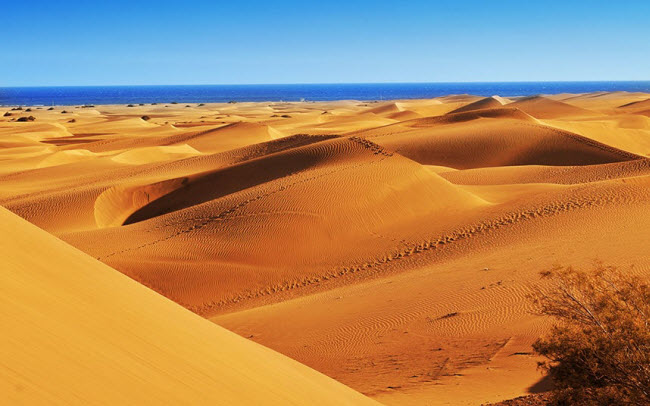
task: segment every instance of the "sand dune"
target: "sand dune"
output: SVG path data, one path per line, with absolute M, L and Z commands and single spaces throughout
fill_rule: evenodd
M 643 156 L 650 156 L 650 117 L 638 114 L 621 114 L 615 116 L 597 117 L 593 117 L 589 119 L 572 121 L 560 120 L 545 120 L 546 124 L 587 137 L 596 141 L 627 151 Z
M 416 127 L 427 127 L 433 124 L 449 124 L 470 121 L 482 118 L 507 118 L 533 122 L 534 123 L 538 122 L 535 118 L 515 108 L 489 108 L 485 109 L 476 109 L 460 112 L 450 112 L 443 116 L 425 118 L 408 121 L 400 124 Z
M 0 320 L 6 332 L 1 336 L 0 387 L 5 402 L 13 404 L 215 404 L 334 404 L 373 404 L 370 400 L 342 385 L 279 354 L 250 342 L 196 316 L 104 265 L 0 208 L 3 226 L 13 231 L 0 236 L 3 264 Z M 34 249 L 49 253 L 39 258 L 33 254 Z
M 498 96 L 492 96 L 468 104 L 464 106 L 454 110 L 449 113 L 457 113 L 485 109 L 498 108 L 510 102 L 510 100 L 502 98 Z
M 423 117 L 422 116 L 422 115 L 410 110 L 406 110 L 402 111 L 390 114 L 387 117 L 394 120 L 402 121 L 406 120 L 410 120 Z
M 542 119 L 546 119 L 562 117 L 577 117 L 595 115 L 596 113 L 590 111 L 582 108 L 576 107 L 572 105 L 540 96 L 535 96 L 519 99 L 509 104 L 509 107 L 517 108 L 527 113 L 536 118 Z
M 394 102 L 390 102 L 367 110 L 366 112 L 381 115 L 386 115 L 396 113 L 403 111 L 403 109 L 399 103 Z
M 269 155 L 209 173 L 148 185 L 105 192 L 95 204 L 95 216 L 99 223 L 110 226 L 131 224 L 126 226 L 64 235 L 65 239 L 148 285 L 164 291 L 187 306 L 202 312 L 210 312 L 215 307 L 237 300 L 241 296 L 261 296 L 284 285 L 329 277 L 333 273 L 346 272 L 380 256 L 392 245 L 391 238 L 405 224 L 413 223 L 423 217 L 434 217 L 485 205 L 485 201 L 453 185 L 415 162 L 389 152 L 362 138 L 329 140 Z M 257 235 L 254 244 L 242 244 L 247 235 Z M 85 244 L 98 239 L 106 242 L 101 246 Z M 369 244 L 368 248 L 360 251 L 354 244 Z M 188 240 L 197 242 L 184 249 Z M 210 240 L 210 247 L 198 242 Z M 223 271 L 231 275 L 224 279 Z
M 59 151 L 51 154 L 37 164 L 37 168 L 44 168 L 52 166 L 63 165 L 70 163 L 73 163 L 94 158 L 96 154 L 90 151 L 82 149 L 75 149 L 73 150 L 69 150 Z
M 615 162 L 637 159 L 641 157 L 611 147 L 573 133 L 535 123 L 507 118 L 482 118 L 478 115 L 474 120 L 456 122 L 446 125 L 413 129 L 386 135 L 369 133 L 370 139 L 379 144 L 395 151 L 422 164 L 445 166 L 460 169 L 483 167 L 522 165 L 585 165 Z M 473 112 L 455 114 L 469 114 Z
M 618 107 L 635 111 L 640 111 L 650 109 L 650 98 L 640 101 L 636 101 L 624 104 L 620 106 Z
M 187 144 L 182 144 L 180 145 L 151 147 L 135 148 L 118 154 L 111 157 L 112 160 L 119 163 L 138 165 L 155 162 L 179 159 L 200 155 L 200 152 Z
M 479 168 L 456 171 L 445 171 L 439 174 L 456 185 L 498 185 L 536 183 L 569 184 L 587 183 L 616 178 L 625 178 L 650 175 L 650 160 L 641 159 L 608 164 L 577 166 L 539 166 L 535 165 Z
M 68 107 L 33 111 L 34 122 L 15 122 L 0 116 L 0 204 L 69 245 L 2 210 L 0 220 L 11 232 L 0 235 L 2 256 L 7 259 L 0 286 L 4 325 L 10 327 L 0 348 L 13 349 L 0 356 L 0 390 L 14 403 L 75 403 L 191 403 L 357 404 L 370 401 L 337 381 L 386 404 L 478 405 L 545 390 L 549 387 L 538 369 L 530 344 L 548 329 L 548 321 L 532 315 L 528 293 L 541 283 L 537 273 L 558 264 L 587 267 L 597 259 L 648 276 L 647 242 L 650 237 L 650 148 L 649 93 L 601 92 L 508 98 L 453 95 L 427 100 L 357 101 L 183 105 Z

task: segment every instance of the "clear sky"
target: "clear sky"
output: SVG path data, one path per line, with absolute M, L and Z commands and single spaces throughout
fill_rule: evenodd
M 47 1 L 3 2 L 0 11 L 0 86 L 86 85 L 288 83 L 504 81 L 601 80 L 650 80 L 650 0 L 473 1 L 307 1 L 123 1 Z

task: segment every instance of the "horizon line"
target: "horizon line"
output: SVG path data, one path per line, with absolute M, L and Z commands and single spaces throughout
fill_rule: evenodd
M 5 89 L 16 88 L 42 88 L 81 87 L 136 87 L 195 86 L 285 86 L 308 85 L 366 85 L 405 84 L 516 84 L 539 83 L 614 83 L 637 82 L 650 82 L 650 79 L 630 80 L 617 79 L 613 80 L 537 80 L 515 81 L 439 81 L 435 82 L 419 81 L 404 81 L 368 82 L 307 82 L 285 83 L 222 83 L 184 84 L 103 84 L 81 85 L 23 85 L 1 86 L 0 87 Z

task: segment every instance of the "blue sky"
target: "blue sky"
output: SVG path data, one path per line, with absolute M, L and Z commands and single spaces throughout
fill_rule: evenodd
M 604 80 L 650 80 L 650 0 L 632 1 L 440 1 L 245 1 L 56 1 L 4 2 L 0 15 L 0 86 L 183 84 L 400 82 Z

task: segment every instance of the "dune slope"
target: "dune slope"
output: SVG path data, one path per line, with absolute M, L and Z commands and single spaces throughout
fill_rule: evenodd
M 21 219 L 0 207 L 0 221 L 7 232 L 0 235 L 0 252 L 3 262 L 0 277 L 0 321 L 4 330 L 0 338 L 0 393 L 8 404 L 255 404 L 374 404 L 370 400 L 337 382 L 279 354 L 237 336 L 191 313 Z M 34 255 L 35 251 L 47 252 L 47 256 Z

